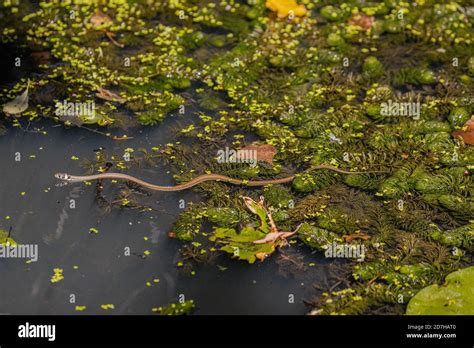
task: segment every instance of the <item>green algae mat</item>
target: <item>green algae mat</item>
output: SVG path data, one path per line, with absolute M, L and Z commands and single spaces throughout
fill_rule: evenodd
M 122 172 L 149 173 L 164 165 L 174 184 L 185 183 L 201 175 L 217 174 L 243 181 L 239 186 L 213 180 L 189 188 L 202 198 L 198 203 L 181 202 L 168 236 L 182 243 L 181 257 L 176 266 L 192 277 L 200 266 L 220 256 L 251 268 L 263 263 L 279 262 L 282 257 L 300 269 L 323 266 L 284 253 L 290 249 L 305 255 L 319 254 L 337 266 L 326 287 L 315 290 L 308 311 L 315 314 L 474 314 L 472 287 L 474 220 L 474 188 L 472 174 L 474 167 L 474 31 L 474 8 L 469 1 L 337 1 L 281 0 L 59 1 L 35 2 L 8 0 L 0 2 L 0 42 L 5 49 L 12 74 L 0 87 L 0 129 L 22 128 L 48 119 L 68 131 L 77 127 L 119 142 L 129 142 L 133 129 L 163 127 L 168 119 L 178 119 L 179 126 L 169 130 L 175 140 L 165 144 L 154 138 L 148 148 L 130 146 L 122 153 L 101 149 L 83 161 L 84 173 Z M 157 206 L 135 187 L 131 190 L 122 182 L 113 182 L 115 190 L 107 197 L 101 193 L 107 181 L 97 185 L 95 198 L 111 209 L 153 212 Z M 195 307 L 194 301 L 153 309 L 162 314 L 189 314 Z M 255 187 L 249 182 L 290 178 L 288 182 Z M 0 221 L 3 242 L 7 240 L 7 222 Z M 80 160 L 75 156 L 64 161 Z

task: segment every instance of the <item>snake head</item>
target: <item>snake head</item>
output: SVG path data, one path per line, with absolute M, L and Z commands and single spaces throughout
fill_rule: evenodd
M 70 176 L 68 174 L 64 173 L 57 173 L 53 175 L 55 176 L 54 177 L 61 180 L 68 181 L 70 180 Z

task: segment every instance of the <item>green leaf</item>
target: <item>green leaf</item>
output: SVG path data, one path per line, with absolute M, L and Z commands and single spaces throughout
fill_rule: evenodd
M 411 315 L 463 315 L 474 314 L 474 266 L 451 273 L 447 276 L 445 284 L 441 286 L 434 284 L 423 289 L 414 296 L 410 301 L 407 308 L 406 314 Z
M 276 249 L 271 243 L 263 244 L 254 244 L 253 241 L 265 238 L 265 233 L 258 231 L 251 227 L 244 227 L 239 234 L 234 228 L 216 228 L 210 238 L 210 240 L 224 245 L 219 249 L 233 255 L 236 258 L 240 260 L 246 260 L 251 264 L 255 262 L 257 258 L 261 258 L 265 255 L 271 254 Z
M 2 229 L 0 229 L 0 245 L 4 245 L 5 246 L 9 245 L 12 246 L 16 246 L 17 244 L 13 239 L 9 237 L 9 233 L 6 231 Z

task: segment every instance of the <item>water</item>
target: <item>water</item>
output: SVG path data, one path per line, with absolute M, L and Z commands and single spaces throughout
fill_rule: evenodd
M 201 198 L 190 190 L 182 192 L 153 192 L 151 197 L 159 212 L 141 212 L 130 209 L 113 209 L 107 213 L 100 209 L 95 199 L 94 186 L 79 184 L 57 187 L 53 173 L 60 172 L 84 174 L 81 159 L 94 159 L 94 150 L 102 146 L 109 153 L 123 153 L 125 148 L 149 148 L 172 141 L 170 129 L 181 121 L 178 116 L 173 116 L 157 127 L 141 128 L 126 132 L 135 139 L 124 141 L 115 141 L 83 129 L 67 128 L 44 120 L 34 125 L 47 131 L 47 135 L 29 132 L 16 128 L 10 129 L 0 139 L 0 196 L 0 227 L 7 230 L 12 226 L 12 237 L 20 244 L 39 244 L 39 261 L 27 264 L 24 259 L 0 259 L 0 313 L 23 314 L 103 314 L 100 304 L 114 304 L 113 314 L 152 314 L 151 308 L 174 302 L 180 298 L 193 299 L 197 306 L 196 314 L 304 314 L 309 310 L 304 302 L 319 294 L 312 284 L 325 284 L 330 263 L 320 254 L 311 254 L 308 248 L 296 244 L 288 248 L 285 252 L 305 255 L 305 263 L 314 262 L 317 266 L 309 268 L 303 273 L 288 277 L 281 276 L 275 254 L 262 263 L 252 265 L 231 259 L 223 254 L 212 264 L 199 265 L 194 276 L 182 272 L 175 266 L 179 258 L 178 250 L 184 243 L 166 236 L 180 212 L 179 199 L 197 202 Z M 171 175 L 162 167 L 130 170 L 131 174 L 151 182 L 166 185 L 174 184 Z M 64 279 L 57 283 L 50 283 L 54 267 L 63 269 Z M 107 196 L 117 192 L 118 186 L 105 181 Z M 133 254 L 141 254 L 148 249 L 152 254 L 144 259 Z M 75 305 L 88 307 L 82 312 L 75 311 Z M 132 255 L 124 256 L 125 247 L 130 247 Z M 68 207 L 71 199 L 75 200 L 75 210 Z M 98 235 L 89 233 L 90 228 L 99 229 Z M 21 161 L 14 161 L 17 153 L 21 154 Z M 217 265 L 228 267 L 225 271 L 218 270 Z M 78 161 L 71 160 L 71 156 L 79 157 Z M 161 280 L 157 283 L 153 282 L 154 277 Z

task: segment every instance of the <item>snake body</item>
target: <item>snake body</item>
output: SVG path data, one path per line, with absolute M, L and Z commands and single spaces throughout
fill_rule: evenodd
M 235 179 L 227 176 L 216 174 L 207 174 L 201 175 L 185 183 L 172 186 L 163 186 L 152 184 L 130 175 L 119 173 L 108 172 L 99 174 L 80 176 L 71 175 L 64 173 L 56 173 L 55 177 L 61 180 L 65 183 L 71 183 L 107 179 L 115 179 L 129 181 L 152 190 L 159 191 L 167 191 L 167 192 L 184 190 L 208 181 L 213 181 L 224 182 L 236 185 L 244 185 L 252 187 L 260 186 L 264 186 L 272 184 L 282 184 L 294 181 L 295 175 L 291 175 L 283 178 L 263 180 L 245 180 Z M 325 169 L 342 174 L 353 174 L 370 173 L 368 172 L 353 172 L 347 171 L 328 165 L 317 165 L 310 169 L 317 170 Z

